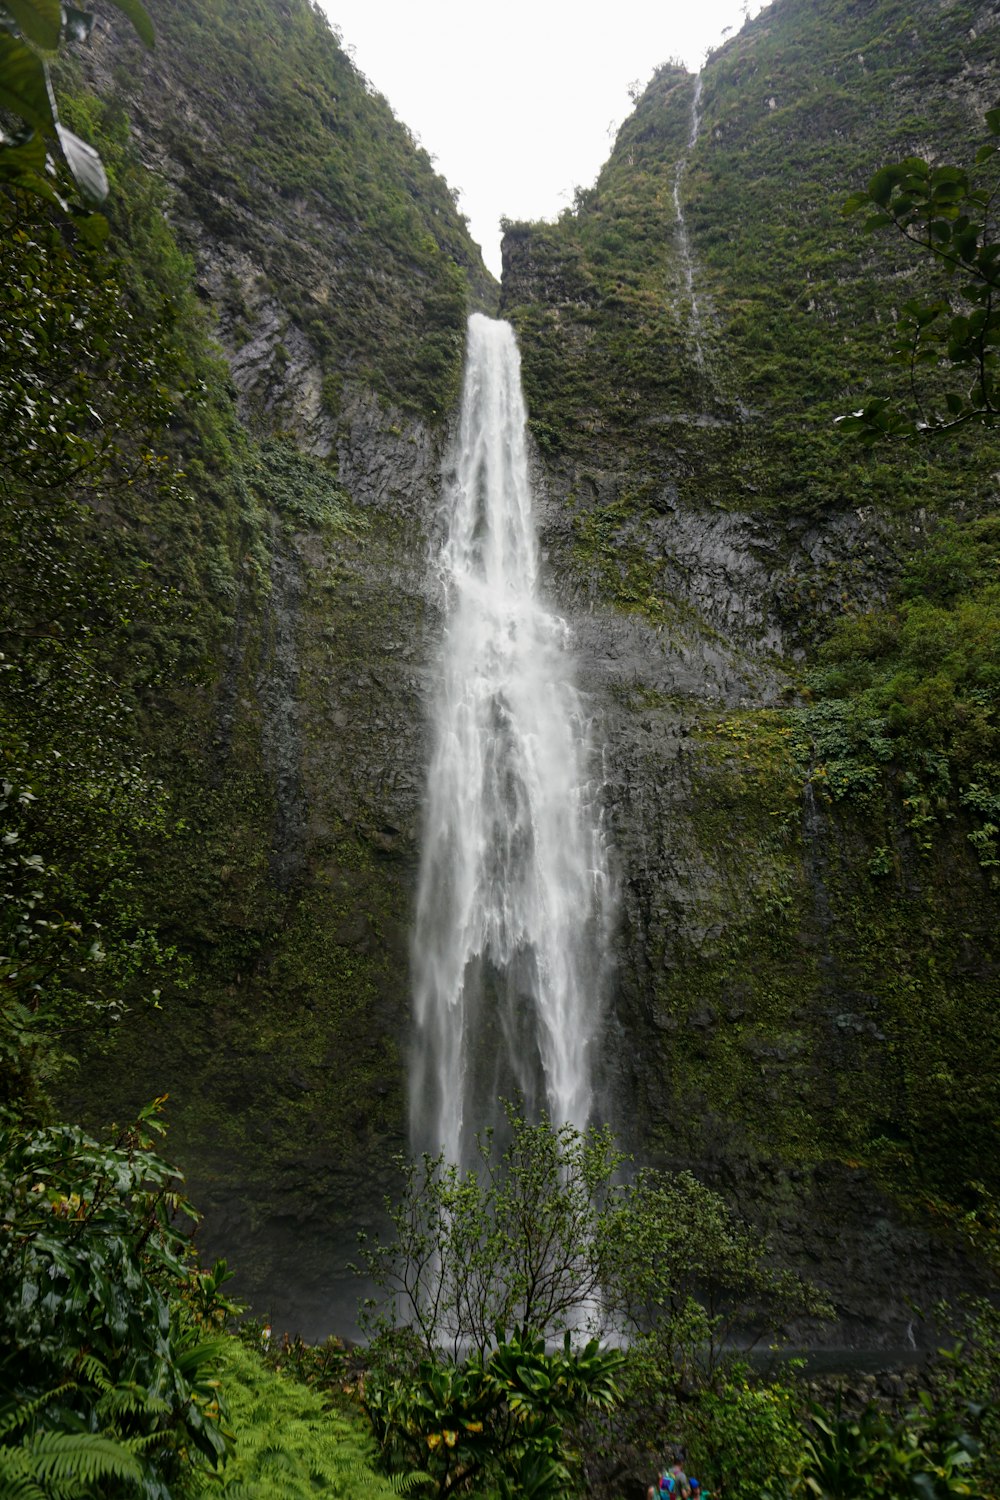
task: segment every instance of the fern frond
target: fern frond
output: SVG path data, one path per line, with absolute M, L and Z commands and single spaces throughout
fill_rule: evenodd
M 110 1389 L 112 1383 L 105 1364 L 94 1354 L 78 1354 L 76 1364 L 79 1375 L 103 1392 Z
M 0 1448 L 0 1493 L 8 1500 L 50 1500 L 24 1466 L 25 1450 Z
M 310 1500 L 318 1492 L 345 1500 L 389 1500 L 412 1491 L 424 1476 L 387 1478 L 375 1472 L 370 1440 L 357 1424 L 326 1409 L 318 1393 L 266 1367 L 260 1358 L 233 1341 L 223 1363 L 224 1390 L 235 1435 L 235 1447 L 220 1488 L 226 1500 L 257 1500 L 263 1496 L 292 1500 Z
M 162 1398 L 150 1395 L 144 1388 L 136 1385 L 109 1386 L 95 1408 L 102 1422 L 112 1421 L 123 1416 L 139 1415 L 151 1419 L 161 1415 L 169 1415 L 171 1408 L 169 1402 Z
M 31 1422 L 33 1418 L 40 1414 L 52 1399 L 73 1388 L 76 1382 L 66 1381 L 30 1401 L 17 1401 L 0 1407 L 0 1442 L 9 1435 Z
M 387 1475 L 375 1474 L 370 1465 L 360 1461 L 353 1461 L 340 1467 L 338 1477 L 351 1487 L 347 1492 L 355 1500 L 384 1500 L 387 1490 L 397 1495 L 405 1495 L 423 1483 L 432 1482 L 429 1474 L 418 1470 Z
M 388 1481 L 397 1494 L 406 1494 L 424 1483 L 433 1483 L 432 1476 L 422 1470 L 415 1470 L 405 1473 L 393 1474 L 388 1477 Z
M 120 1444 L 130 1452 L 138 1456 L 144 1456 L 169 1440 L 170 1434 L 161 1429 L 122 1439 Z
M 142 1476 L 142 1467 L 138 1458 L 119 1442 L 101 1435 L 48 1432 L 38 1434 L 23 1451 L 30 1466 L 31 1476 L 44 1483 L 61 1483 L 72 1479 L 87 1487 L 110 1477 L 139 1481 Z

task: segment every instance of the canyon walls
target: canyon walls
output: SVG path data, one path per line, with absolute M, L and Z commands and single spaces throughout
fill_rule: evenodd
M 692 1166 L 773 1232 L 783 1255 L 831 1290 L 841 1319 L 830 1339 L 900 1345 L 919 1306 L 975 1277 L 938 1223 L 975 1207 L 988 1174 L 997 1105 L 997 895 L 988 828 L 998 759 L 992 650 L 997 442 L 987 431 L 876 453 L 849 446 L 834 424 L 874 381 L 902 379 L 885 363 L 883 331 L 894 303 L 924 283 L 920 257 L 843 219 L 839 204 L 884 161 L 917 152 L 968 161 L 996 81 L 997 14 L 989 5 L 779 0 L 710 59 L 700 82 L 666 65 L 638 100 L 599 179 L 556 224 L 507 226 L 501 307 L 520 337 L 547 594 L 573 627 L 579 671 L 604 748 L 605 802 L 620 892 L 606 1110 L 642 1162 Z M 187 968 L 148 1009 L 138 980 L 131 1013 L 67 1088 L 92 1118 L 109 1118 L 169 1091 L 172 1150 L 186 1168 L 210 1248 L 228 1251 L 256 1305 L 313 1335 L 350 1324 L 344 1265 L 357 1228 L 374 1225 L 403 1148 L 411 927 L 440 603 L 430 564 L 468 312 L 498 299 L 445 186 L 307 5 L 257 3 L 245 14 L 172 0 L 157 11 L 158 51 L 145 59 L 107 22 L 68 87 L 111 102 L 79 105 L 106 134 L 130 120 L 125 156 L 166 184 L 165 212 L 223 363 L 215 400 L 230 436 L 209 464 L 197 429 L 178 416 L 173 441 L 193 487 L 187 511 L 124 521 L 153 572 L 180 574 L 190 658 L 148 707 L 146 736 L 180 830 L 146 862 L 143 920 L 182 950 Z

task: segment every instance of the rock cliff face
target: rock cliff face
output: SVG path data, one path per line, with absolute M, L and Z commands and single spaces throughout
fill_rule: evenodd
M 855 800 L 831 779 L 847 744 L 831 745 L 808 687 L 817 647 L 844 616 L 891 617 L 901 568 L 927 545 L 951 496 L 971 515 L 995 505 L 995 443 L 981 447 L 970 484 L 967 453 L 893 454 L 891 473 L 838 442 L 832 420 L 863 386 L 860 367 L 881 354 L 856 311 L 893 297 L 914 268 L 847 243 L 838 202 L 884 158 L 962 150 L 990 88 L 996 14 L 964 6 L 802 5 L 777 3 L 709 61 L 700 84 L 667 67 L 654 78 L 596 184 L 557 225 L 512 225 L 505 240 L 502 308 L 519 329 L 542 484 L 552 589 L 575 626 L 584 674 L 604 722 L 609 816 L 621 871 L 621 926 L 616 1014 L 617 1110 L 641 1159 L 698 1165 L 829 1287 L 839 1313 L 830 1339 L 905 1345 L 917 1308 L 971 1274 L 953 1248 L 934 1240 L 916 1207 L 976 1169 L 950 1105 L 943 1105 L 941 1157 L 922 1132 L 942 1088 L 979 1095 L 983 1056 L 998 1045 L 987 999 L 996 981 L 995 887 L 971 850 L 955 799 L 929 840 L 910 813 L 914 782 L 882 770 Z M 935 132 L 908 117 L 918 79 L 943 105 Z
M 864 761 L 866 798 L 831 796 L 821 782 L 857 750 L 832 747 L 802 674 L 840 616 L 881 609 L 941 510 L 960 490 L 970 516 L 993 498 L 990 464 L 973 496 L 961 453 L 877 463 L 835 449 L 831 425 L 876 355 L 864 320 L 901 268 L 848 241 L 836 204 L 885 155 L 954 145 L 995 79 L 995 11 L 961 4 L 781 0 L 710 61 L 694 118 L 692 78 L 667 68 L 654 77 L 596 186 L 559 225 L 512 227 L 506 240 L 503 306 L 519 330 L 532 426 L 546 585 L 575 629 L 579 671 L 602 730 L 608 811 L 621 887 L 616 996 L 608 1037 L 611 1116 L 642 1160 L 695 1166 L 773 1231 L 786 1257 L 831 1289 L 841 1317 L 832 1341 L 903 1345 L 913 1312 L 972 1274 L 928 1229 L 925 1204 L 970 1177 L 994 1110 L 996 893 L 951 811 L 929 837 L 887 760 Z M 172 215 L 217 328 L 250 444 L 241 474 L 255 501 L 261 579 L 236 589 L 207 684 L 168 753 L 199 833 L 151 882 L 152 913 L 192 951 L 198 984 L 124 1032 L 112 1068 L 95 1071 L 90 1107 L 105 1113 L 169 1088 L 174 1140 L 215 1246 L 243 1265 L 244 1288 L 278 1318 L 317 1334 L 348 1323 L 337 1270 L 357 1228 L 375 1222 L 403 1137 L 410 909 L 417 865 L 430 688 L 440 624 L 429 560 L 466 312 L 492 292 L 445 189 L 306 6 L 255 4 L 239 22 L 259 37 L 242 44 L 228 8 L 161 5 L 157 59 L 125 78 L 121 39 L 106 34 L 87 68 L 99 89 L 124 97 L 142 158 L 174 187 Z M 914 99 L 930 86 L 935 108 L 914 124 Z M 291 101 L 284 72 L 308 80 Z
M 781 706 L 794 701 L 797 672 L 781 599 L 791 569 L 811 577 L 853 569 L 856 584 L 878 600 L 892 575 L 896 525 L 868 514 L 777 520 L 717 510 L 693 513 L 667 498 L 662 517 L 641 526 L 642 547 L 666 564 L 665 618 L 613 607 L 586 562 L 573 557 L 567 475 L 539 469 L 551 589 L 574 628 L 580 671 L 602 727 L 608 820 L 621 883 L 616 1001 L 608 1039 L 613 1083 L 609 1112 L 639 1160 L 695 1168 L 773 1234 L 782 1254 L 828 1287 L 839 1317 L 820 1336 L 835 1344 L 904 1348 L 913 1334 L 914 1312 L 962 1286 L 971 1273 L 961 1257 L 895 1204 L 854 1143 L 872 1119 L 893 1120 L 900 1085 L 891 1052 L 899 1040 L 885 999 L 898 963 L 909 985 L 912 967 L 956 966 L 951 946 L 963 922 L 978 926 L 975 989 L 987 993 L 994 964 L 987 884 L 955 837 L 931 857 L 919 855 L 898 807 L 880 815 L 874 838 L 858 818 L 830 805 L 783 756 Z M 894 840 L 892 883 L 871 879 L 872 852 L 886 836 Z M 941 1005 L 941 986 L 923 986 L 923 1004 Z M 908 931 L 918 952 L 902 956 Z M 620 495 L 622 477 L 603 494 Z
M 146 57 L 109 16 L 65 87 L 90 87 L 128 117 L 133 151 L 167 184 L 169 216 L 224 355 L 243 437 L 199 498 L 210 509 L 225 508 L 233 540 L 219 582 L 220 625 L 214 627 L 195 595 L 185 602 L 203 661 L 197 685 L 173 684 L 170 729 L 154 745 L 160 771 L 188 831 L 147 880 L 148 920 L 175 938 L 193 966 L 190 987 L 165 990 L 162 1011 L 139 1009 L 122 1028 L 113 1059 L 90 1057 L 80 1104 L 97 1120 L 117 1117 L 154 1093 L 171 1093 L 171 1144 L 206 1215 L 207 1246 L 239 1263 L 242 1289 L 282 1321 L 316 1334 L 351 1326 L 358 1295 L 343 1267 L 394 1182 L 393 1153 L 403 1150 L 410 913 L 427 751 L 424 707 L 436 602 L 428 562 L 450 414 L 458 394 L 467 313 L 495 303 L 497 293 L 446 187 L 386 104 L 356 72 L 326 24 L 307 4 L 159 6 L 156 53 Z M 196 549 L 184 563 L 210 593 L 211 560 Z M 177 438 L 197 478 L 204 460 L 188 434 Z

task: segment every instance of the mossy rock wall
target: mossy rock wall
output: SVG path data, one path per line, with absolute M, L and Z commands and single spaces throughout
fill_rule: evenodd
M 150 1096 L 169 1093 L 170 1147 L 204 1216 L 203 1245 L 236 1265 L 240 1291 L 284 1324 L 316 1335 L 351 1327 L 358 1294 L 344 1272 L 359 1230 L 377 1220 L 403 1148 L 410 924 L 422 791 L 433 594 L 428 559 L 450 417 L 458 395 L 467 313 L 496 295 L 450 192 L 384 100 L 360 77 L 323 18 L 305 3 L 251 9 L 169 3 L 157 12 L 157 52 L 146 57 L 113 12 L 98 24 L 93 45 L 60 79 L 66 107 L 112 168 L 116 243 L 157 280 L 160 223 L 187 303 L 204 304 L 190 343 L 216 372 L 211 411 L 228 436 L 213 453 L 179 413 L 168 443 L 190 479 L 169 513 L 155 496 L 135 523 L 106 501 L 108 535 L 132 525 L 138 564 L 175 587 L 186 651 L 182 670 L 162 673 L 144 708 L 143 750 L 152 755 L 170 807 L 171 833 L 142 857 L 140 920 L 179 950 L 179 965 L 149 1005 L 149 980 L 132 984 L 130 1012 L 112 1034 L 93 1037 L 63 1096 L 96 1124 L 122 1118 Z M 153 213 L 138 215 L 131 179 L 160 183 Z
M 181 945 L 193 964 L 189 985 L 163 992 L 157 1009 L 138 1008 L 120 1027 L 108 1056 L 86 1062 L 87 1113 L 120 1117 L 153 1093 L 170 1093 L 171 1149 L 185 1168 L 192 1196 L 205 1214 L 204 1247 L 237 1263 L 241 1290 L 281 1322 L 315 1331 L 351 1327 L 357 1293 L 344 1272 L 360 1229 L 375 1224 L 394 1178 L 393 1157 L 405 1147 L 405 1053 L 408 1022 L 408 944 L 426 749 L 424 636 L 428 609 L 427 536 L 412 514 L 435 494 L 438 458 L 425 430 L 362 400 L 344 455 L 337 521 L 309 525 L 287 504 L 289 488 L 325 470 L 284 442 L 265 446 L 268 461 L 257 475 L 270 563 L 266 585 L 237 605 L 221 678 L 213 695 L 180 703 L 175 754 L 161 744 L 187 812 L 185 826 L 149 877 L 148 901 L 162 931 Z M 352 469 L 351 446 L 364 425 L 364 472 Z
M 652 78 L 597 181 L 556 224 L 508 226 L 501 307 L 518 329 L 541 492 L 549 587 L 575 628 L 582 674 L 604 732 L 607 808 L 622 882 L 617 1003 L 607 1042 L 618 1093 L 612 1109 L 641 1161 L 694 1165 L 774 1232 L 782 1255 L 829 1286 L 839 1313 L 830 1341 L 900 1345 L 929 1334 L 914 1312 L 977 1278 L 942 1223 L 976 1207 L 980 1183 L 995 1192 L 990 1141 L 996 1109 L 998 883 L 966 782 L 989 775 L 993 729 L 984 728 L 978 769 L 953 754 L 964 714 L 997 716 L 992 585 L 968 583 L 971 636 L 993 631 L 992 663 L 939 740 L 889 694 L 861 731 L 856 687 L 829 688 L 830 660 L 845 684 L 874 681 L 862 641 L 883 633 L 891 663 L 893 633 L 956 536 L 977 537 L 996 505 L 996 436 L 869 453 L 848 446 L 833 424 L 873 379 L 892 387 L 882 336 L 893 305 L 925 284 L 926 269 L 903 246 L 860 233 L 839 206 L 884 161 L 915 153 L 967 162 L 997 87 L 995 14 L 988 6 L 777 2 L 710 58 L 699 81 L 668 65 Z M 940 668 L 928 635 L 926 659 L 899 693 Z

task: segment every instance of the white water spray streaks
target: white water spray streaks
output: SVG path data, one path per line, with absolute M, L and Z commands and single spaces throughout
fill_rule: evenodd
M 469 321 L 465 383 L 454 476 L 449 489 L 450 530 L 441 558 L 447 619 L 436 708 L 436 744 L 430 769 L 414 945 L 415 1042 L 411 1074 L 411 1135 L 415 1150 L 444 1151 L 449 1161 L 469 1165 L 476 1132 L 503 1122 L 498 1098 L 520 1095 L 532 1116 L 544 1108 L 554 1122 L 585 1126 L 593 1110 L 593 1052 L 597 1045 L 610 903 L 606 848 L 589 767 L 588 725 L 582 701 L 572 685 L 568 626 L 544 607 L 537 595 L 538 558 L 528 474 L 519 352 L 510 325 L 475 314 Z
M 673 199 L 677 221 L 677 238 L 690 314 L 691 330 L 694 342 L 696 363 L 700 368 L 704 362 L 701 340 L 700 312 L 694 289 L 692 253 L 681 201 L 681 182 L 692 150 L 697 142 L 700 125 L 699 107 L 702 89 L 702 76 L 699 72 L 695 82 L 691 110 L 689 135 L 684 153 L 679 159 L 675 169 L 673 187 Z

